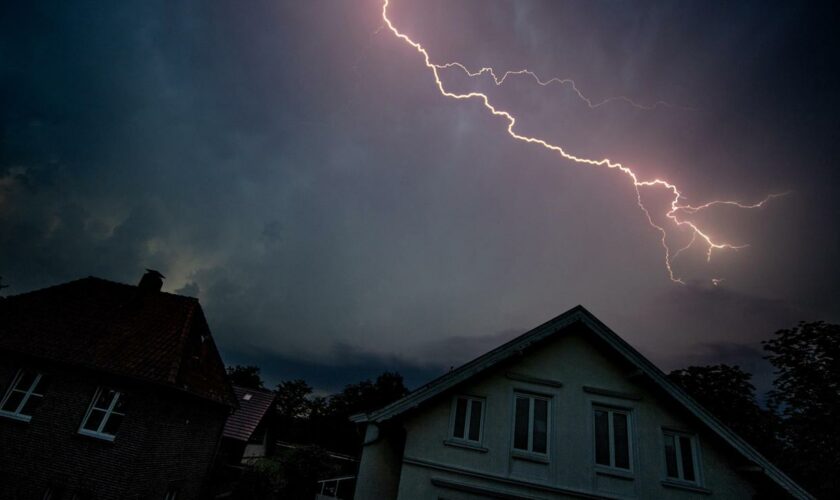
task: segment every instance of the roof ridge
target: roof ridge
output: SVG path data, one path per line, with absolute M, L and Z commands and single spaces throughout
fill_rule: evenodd
M 383 422 L 416 407 L 441 393 L 482 373 L 519 352 L 558 333 L 575 322 L 581 322 L 593 333 L 625 359 L 637 367 L 672 398 L 744 457 L 760 465 L 764 473 L 780 487 L 796 498 L 813 499 L 811 495 L 772 463 L 675 384 L 654 364 L 582 306 L 578 305 L 502 345 L 435 379 L 402 398 L 374 412 L 354 415 L 349 418 L 355 422 Z
M 55 290 L 77 285 L 84 282 L 96 282 L 128 288 L 137 289 L 136 285 L 116 281 L 91 275 L 85 277 L 76 279 L 70 281 L 28 291 L 13 295 L 6 296 L 7 299 L 13 299 Z M 160 290 L 158 294 L 183 300 L 198 302 L 198 298 Z

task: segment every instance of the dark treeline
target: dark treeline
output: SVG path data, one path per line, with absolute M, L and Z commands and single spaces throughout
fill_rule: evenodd
M 363 437 L 359 428 L 348 419 L 352 415 L 377 409 L 400 398 L 408 393 L 402 377 L 399 373 L 384 372 L 374 380 L 366 380 L 345 386 L 343 390 L 327 397 L 314 395 L 313 388 L 301 379 L 281 381 L 273 390 L 276 396 L 276 405 L 272 433 L 277 440 L 297 444 L 316 445 L 326 450 L 355 456 L 359 454 Z M 238 366 L 228 368 L 229 377 L 234 384 L 252 388 L 265 388 L 257 366 Z
M 750 374 L 735 366 L 724 365 L 693 366 L 671 372 L 668 376 L 715 416 L 818 498 L 831 498 L 840 488 L 840 357 L 840 326 L 821 322 L 803 323 L 794 328 L 779 331 L 770 339 L 763 342 L 766 356 L 775 369 L 774 389 L 768 394 L 766 408 L 759 404 Z M 311 446 L 311 450 L 326 450 L 357 456 L 361 450 L 362 436 L 359 428 L 348 420 L 351 415 L 379 408 L 409 393 L 400 374 L 385 372 L 376 379 L 348 385 L 340 392 L 327 397 L 315 396 L 312 388 L 303 380 L 284 380 L 273 389 L 277 397 L 276 417 L 273 423 L 275 438 L 287 442 Z M 259 368 L 252 366 L 237 366 L 228 369 L 232 381 L 238 385 L 263 389 Z
M 777 331 L 774 337 L 762 343 L 775 372 L 774 389 L 768 394 L 766 409 L 756 399 L 755 388 L 750 382 L 752 376 L 736 366 L 720 365 L 691 367 L 671 372 L 668 376 L 714 415 L 818 498 L 834 498 L 840 488 L 840 326 L 821 322 L 801 323 L 795 328 Z

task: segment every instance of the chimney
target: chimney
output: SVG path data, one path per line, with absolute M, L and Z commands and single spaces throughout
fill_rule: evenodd
M 138 287 L 141 291 L 149 293 L 155 293 L 160 291 L 162 287 L 164 276 L 158 271 L 150 269 L 146 269 L 146 273 L 142 277 L 138 285 Z

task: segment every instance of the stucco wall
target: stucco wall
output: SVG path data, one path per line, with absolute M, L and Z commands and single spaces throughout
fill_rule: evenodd
M 634 370 L 621 360 L 606 356 L 607 349 L 578 334 L 562 336 L 468 384 L 430 403 L 421 411 L 407 417 L 403 423 L 407 435 L 398 498 L 470 498 L 481 493 L 469 492 L 471 485 L 494 491 L 550 498 L 568 498 L 592 495 L 644 498 L 751 498 L 755 491 L 747 479 L 736 473 L 733 452 L 715 436 L 705 431 L 691 415 L 672 404 L 666 396 L 633 374 Z M 549 462 L 545 464 L 519 459 L 511 455 L 513 395 L 517 389 L 551 396 L 549 447 Z M 633 472 L 625 477 L 606 474 L 594 464 L 594 446 L 592 410 L 594 404 L 623 408 L 631 411 Z M 665 486 L 662 427 L 686 431 L 698 435 L 703 493 Z M 447 445 L 452 399 L 455 394 L 483 397 L 486 401 L 482 446 L 485 452 Z M 561 382 L 562 387 L 519 381 L 508 377 L 508 372 Z M 606 396 L 584 390 L 584 386 L 618 392 L 627 397 Z M 468 486 L 464 488 L 451 488 L 452 482 Z M 527 488 L 528 483 L 541 485 L 538 489 Z

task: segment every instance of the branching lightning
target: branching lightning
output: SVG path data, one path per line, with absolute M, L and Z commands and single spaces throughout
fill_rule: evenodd
M 633 107 L 644 110 L 653 110 L 660 106 L 669 107 L 675 107 L 665 101 L 660 100 L 651 105 L 646 105 L 640 104 L 625 96 L 619 96 L 611 97 L 595 102 L 580 91 L 575 81 L 569 78 L 563 78 L 553 77 L 545 80 L 541 78 L 535 72 L 525 69 L 513 71 L 506 71 L 500 78 L 492 67 L 484 67 L 477 71 L 471 71 L 464 65 L 458 62 L 450 62 L 443 64 L 435 64 L 434 66 L 439 70 L 444 69 L 457 68 L 461 70 L 468 76 L 472 78 L 479 77 L 485 74 L 489 74 L 492 78 L 496 86 L 501 86 L 509 76 L 526 76 L 532 78 L 539 86 L 547 87 L 553 84 L 558 84 L 570 87 L 577 97 L 591 109 L 595 109 L 612 102 L 622 101 Z
M 513 75 L 528 75 L 543 87 L 553 83 L 568 85 L 591 108 L 596 108 L 614 100 L 622 100 L 636 107 L 648 109 L 667 104 L 661 101 L 651 106 L 642 106 L 625 97 L 614 97 L 595 103 L 579 91 L 573 80 L 555 78 L 543 80 L 530 70 L 507 71 L 500 77 L 492 68 L 483 68 L 478 71 L 470 71 L 463 63 L 453 62 L 441 64 L 433 63 L 430 54 L 422 45 L 397 29 L 388 16 L 389 0 L 384 0 L 381 13 L 384 26 L 397 38 L 414 48 L 423 58 L 425 65 L 431 72 L 438 90 L 442 96 L 457 100 L 477 100 L 493 115 L 504 119 L 507 123 L 506 131 L 514 140 L 537 145 L 557 153 L 563 158 L 578 164 L 608 168 L 623 173 L 631 180 L 635 191 L 637 203 L 650 225 L 660 233 L 662 246 L 664 250 L 664 263 L 668 276 L 673 282 L 685 284 L 683 280 L 675 274 L 672 264 L 674 259 L 697 242 L 704 244 L 708 262 L 714 250 L 739 250 L 749 246 L 718 241 L 696 223 L 682 217 L 718 206 L 726 206 L 741 209 L 759 209 L 771 200 L 788 193 L 771 194 L 757 203 L 747 204 L 735 201 L 716 200 L 700 205 L 690 205 L 683 203 L 684 195 L 676 185 L 664 179 L 642 180 L 631 168 L 609 159 L 592 159 L 574 155 L 562 147 L 537 137 L 519 134 L 516 130 L 517 119 L 513 114 L 494 105 L 487 94 L 475 91 L 463 93 L 447 90 L 441 78 L 440 71 L 451 68 L 459 68 L 472 78 L 490 73 L 496 85 L 502 85 L 506 78 Z M 667 241 L 668 233 L 662 225 L 657 224 L 642 200 L 642 188 L 654 188 L 663 189 L 671 194 L 669 208 L 663 215 L 679 228 L 691 232 L 691 238 L 688 244 L 673 253 Z M 716 287 L 723 280 L 715 278 L 711 281 Z

